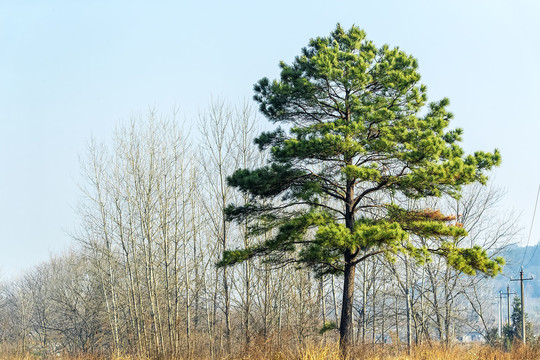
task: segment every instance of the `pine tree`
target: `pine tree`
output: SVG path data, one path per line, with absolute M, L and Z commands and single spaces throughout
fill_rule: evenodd
M 502 258 L 492 260 L 481 247 L 457 248 L 455 239 L 466 235 L 466 231 L 452 218 L 430 209 L 412 211 L 403 205 L 407 200 L 446 195 L 457 196 L 462 185 L 486 181 L 486 172 L 501 162 L 499 153 L 476 152 L 467 156 L 459 145 L 462 129 L 447 130 L 452 114 L 447 111 L 448 98 L 427 104 L 426 87 L 420 83 L 417 60 L 397 48 L 376 47 L 358 27 L 353 27 L 347 31 L 338 24 L 330 36 L 312 39 L 290 66 L 282 61 L 280 80 L 261 79 L 254 87 L 255 99 L 260 105 L 260 111 L 272 122 L 280 125 L 273 131 L 263 133 L 255 140 L 261 151 L 269 151 L 270 157 L 266 166 L 254 170 L 240 169 L 227 179 L 230 185 L 250 196 L 250 203 L 242 206 L 230 205 L 226 212 L 229 220 L 250 222 L 253 235 L 274 230 L 265 242 L 247 248 L 225 251 L 219 266 L 228 266 L 253 257 L 263 257 L 267 261 L 281 265 L 289 263 L 310 268 L 317 274 L 343 274 L 344 283 L 340 326 L 340 343 L 344 349 L 352 340 L 352 321 L 355 269 L 358 264 L 370 257 L 379 254 L 390 256 L 399 252 L 406 253 L 421 262 L 428 260 L 434 254 L 445 257 L 453 267 L 467 274 L 473 274 L 477 271 L 493 276 L 501 270 Z M 434 239 L 433 246 L 419 246 L 413 240 L 415 236 Z
M 508 349 L 514 341 L 522 341 L 522 324 L 523 322 L 521 304 L 521 298 L 516 296 L 513 300 L 512 307 L 511 321 L 511 325 L 508 324 L 504 326 L 503 330 L 503 334 L 505 338 L 505 345 Z M 527 313 L 525 314 L 526 336 L 527 343 L 529 344 L 533 343 L 534 337 L 533 327 L 531 322 L 529 321 Z

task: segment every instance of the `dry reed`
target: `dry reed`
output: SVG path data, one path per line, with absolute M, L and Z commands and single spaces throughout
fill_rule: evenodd
M 190 356 L 162 357 L 152 357 L 148 359 L 135 356 L 108 357 L 91 354 L 84 354 L 73 356 L 56 354 L 46 356 L 35 354 L 18 354 L 7 349 L 0 349 L 0 359 L 13 360 L 30 360 L 47 359 L 70 360 L 150 360 L 154 359 L 167 360 L 287 360 L 395 360 L 540 360 L 540 346 L 514 346 L 512 350 L 508 352 L 482 344 L 458 345 L 447 347 L 440 345 L 424 345 L 413 347 L 409 354 L 406 348 L 389 345 L 379 346 L 370 345 L 358 346 L 351 348 L 347 356 L 343 357 L 336 343 L 306 342 L 296 346 L 283 346 L 279 347 L 272 341 L 258 339 L 252 341 L 250 345 L 235 349 L 233 354 L 217 356 L 213 359 L 205 355 L 200 356 L 195 353 Z

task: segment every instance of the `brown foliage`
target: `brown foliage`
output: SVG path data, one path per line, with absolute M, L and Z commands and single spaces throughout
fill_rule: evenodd
M 456 220 L 456 217 L 452 215 L 445 215 L 438 210 L 427 209 L 420 211 L 411 211 L 409 212 L 412 221 L 434 221 L 447 222 L 451 221 Z

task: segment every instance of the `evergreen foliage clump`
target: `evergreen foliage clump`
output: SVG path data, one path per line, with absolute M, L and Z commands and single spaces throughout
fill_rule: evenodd
M 516 341 L 523 342 L 522 331 L 522 327 L 523 321 L 521 303 L 521 298 L 516 296 L 513 300 L 512 306 L 511 323 L 507 324 L 503 327 L 503 342 L 505 350 L 509 350 Z M 526 343 L 531 344 L 535 342 L 535 338 L 532 323 L 528 320 L 528 316 L 525 312 L 525 321 Z

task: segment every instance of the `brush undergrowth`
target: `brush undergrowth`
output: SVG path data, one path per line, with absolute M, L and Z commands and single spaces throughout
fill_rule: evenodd
M 516 345 L 509 352 L 496 348 L 481 344 L 454 345 L 450 347 L 439 345 L 422 345 L 413 347 L 409 354 L 406 348 L 389 345 L 372 345 L 356 346 L 350 349 L 347 355 L 343 357 L 336 343 L 327 344 L 317 343 L 306 343 L 297 346 L 277 345 L 269 341 L 254 341 L 248 346 L 235 350 L 233 354 L 211 356 L 194 353 L 190 356 L 160 357 L 143 357 L 130 355 L 117 357 L 103 356 L 92 354 L 83 354 L 76 356 L 71 355 L 51 354 L 45 356 L 41 354 L 18 354 L 10 349 L 0 348 L 0 359 L 13 360 L 29 360 L 48 359 L 71 360 L 103 360 L 107 359 L 116 360 L 211 360 L 316 360 L 440 360 L 540 360 L 540 346 L 524 346 Z

